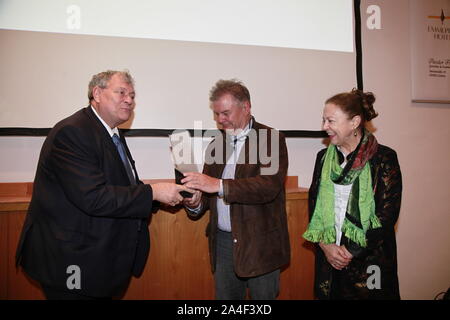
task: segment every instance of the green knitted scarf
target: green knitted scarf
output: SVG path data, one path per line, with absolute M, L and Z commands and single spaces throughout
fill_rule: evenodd
M 336 146 L 330 144 L 324 157 L 316 205 L 310 222 L 306 231 L 302 236 L 307 240 L 313 242 L 321 242 L 327 244 L 336 243 L 335 216 L 335 205 L 334 184 L 348 185 L 353 183 L 350 194 L 347 207 L 346 216 L 342 227 L 342 231 L 345 236 L 362 247 L 367 247 L 366 234 L 367 230 L 381 227 L 381 223 L 375 213 L 374 193 L 372 187 L 372 180 L 369 160 L 377 150 L 378 143 L 372 134 L 365 130 L 360 143 L 344 169 L 339 164 L 338 156 Z

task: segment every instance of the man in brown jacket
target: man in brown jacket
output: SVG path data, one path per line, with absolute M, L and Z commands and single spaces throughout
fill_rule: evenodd
M 190 216 L 196 219 L 210 209 L 210 220 L 207 229 L 212 270 L 215 279 L 216 299 L 246 299 L 248 287 L 251 299 L 274 299 L 278 296 L 279 286 L 280 268 L 290 262 L 290 248 L 285 203 L 285 191 L 284 184 L 288 166 L 288 155 L 284 136 L 276 130 L 259 123 L 252 116 L 249 90 L 240 82 L 235 80 L 219 80 L 211 90 L 210 95 L 211 107 L 219 129 L 223 129 L 211 142 L 206 152 L 203 173 L 186 173 L 182 182 L 188 187 L 200 190 L 189 200 L 185 199 L 184 203 Z

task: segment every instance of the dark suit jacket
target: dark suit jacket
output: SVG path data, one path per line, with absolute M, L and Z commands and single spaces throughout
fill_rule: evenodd
M 253 277 L 273 271 L 290 262 L 290 247 L 285 204 L 285 182 L 288 166 L 288 155 L 284 135 L 264 125 L 253 121 L 253 128 L 257 141 L 256 145 L 252 146 L 248 135 L 240 156 L 245 156 L 245 161 L 239 161 L 236 167 L 235 179 L 223 179 L 224 201 L 230 204 L 230 212 L 232 231 L 235 242 L 233 255 L 236 274 L 241 277 Z M 218 227 L 217 194 L 204 194 L 202 200 L 202 214 L 210 208 L 210 220 L 206 232 L 209 239 L 209 246 L 212 270 L 215 271 L 216 255 L 216 235 Z M 224 150 L 221 163 L 205 164 L 203 173 L 216 178 L 221 178 L 225 165 L 226 150 Z M 269 163 L 259 156 L 268 154 L 274 156 L 278 162 L 278 166 L 273 174 L 264 174 L 264 169 L 270 167 L 274 162 Z M 209 146 L 205 154 L 215 156 L 217 144 L 213 141 Z M 272 148 L 273 142 L 271 136 L 272 130 L 277 133 L 278 148 Z M 262 135 L 263 130 L 268 135 Z
M 46 286 L 66 288 L 66 282 L 71 273 L 67 273 L 67 268 L 72 265 L 79 266 L 81 273 L 81 288 L 76 293 L 92 296 L 111 296 L 120 295 L 128 285 L 131 275 L 139 275 L 142 271 L 148 255 L 150 244 L 147 223 L 153 207 L 151 187 L 140 182 L 125 140 L 121 137 L 126 149 L 137 180 L 137 185 L 131 185 L 118 152 L 109 134 L 89 106 L 58 123 L 49 133 L 42 147 L 35 178 L 32 198 L 17 250 L 16 260 L 32 278 Z

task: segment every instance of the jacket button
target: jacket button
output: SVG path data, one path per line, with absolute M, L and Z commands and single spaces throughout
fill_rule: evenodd
M 237 239 L 233 239 L 233 242 L 236 243 L 237 243 Z

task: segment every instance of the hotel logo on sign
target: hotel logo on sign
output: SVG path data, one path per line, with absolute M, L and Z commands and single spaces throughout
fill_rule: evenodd
M 441 26 L 428 25 L 428 32 L 434 33 L 433 34 L 433 38 L 436 40 L 450 40 L 450 26 L 447 26 L 447 24 L 444 25 L 444 22 L 449 19 L 450 19 L 450 17 L 445 15 L 443 9 L 441 9 L 441 15 L 439 16 L 434 16 L 430 15 L 429 14 L 428 19 L 439 19 L 441 22 Z
M 428 16 L 429 19 L 437 19 L 441 20 L 442 25 L 443 25 L 445 20 L 448 19 L 450 19 L 450 17 L 446 16 L 448 17 L 445 16 L 443 9 L 441 9 L 441 15 L 439 16 Z

